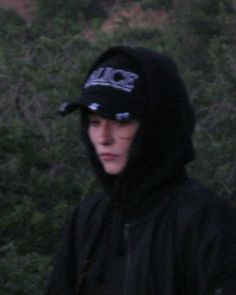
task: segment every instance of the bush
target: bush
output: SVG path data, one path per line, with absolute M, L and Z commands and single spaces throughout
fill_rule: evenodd
M 102 33 L 97 19 L 93 20 L 92 1 L 63 1 L 55 2 L 40 0 L 40 17 L 32 23 L 25 23 L 11 13 L 0 11 L 0 15 L 4 21 L 0 30 L 1 45 L 0 52 L 1 59 L 0 70 L 1 74 L 0 129 L 0 226 L 1 230 L 0 247 L 1 262 L 0 279 L 0 294 L 8 295 L 25 294 L 41 294 L 45 280 L 50 268 L 52 258 L 62 227 L 74 205 L 87 194 L 98 187 L 88 163 L 86 154 L 79 137 L 79 122 L 77 114 L 61 119 L 56 113 L 61 102 L 76 97 L 79 93 L 80 84 L 91 61 L 106 47 L 117 44 L 142 45 L 171 54 L 176 60 L 186 83 L 192 103 L 194 104 L 198 121 L 196 131 L 195 143 L 198 155 L 197 161 L 190 166 L 190 173 L 198 177 L 208 186 L 235 203 L 236 166 L 235 157 L 236 142 L 235 135 L 235 66 L 236 62 L 234 29 L 235 25 L 235 12 L 225 6 L 224 1 L 176 1 L 176 7 L 167 7 L 172 20 L 165 28 L 147 27 L 130 28 L 122 24 L 111 34 Z M 85 22 L 77 19 L 79 10 L 89 22 L 87 26 L 92 32 L 93 38 L 89 38 L 84 34 Z M 139 2 L 150 9 L 152 1 L 144 0 Z M 116 1 L 107 1 L 96 3 L 98 5 L 108 3 L 118 5 Z

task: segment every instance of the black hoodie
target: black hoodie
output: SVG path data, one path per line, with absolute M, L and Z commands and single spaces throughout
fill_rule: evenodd
M 70 295 L 74 294 L 85 295 L 119 294 L 136 295 L 152 294 L 165 295 L 223 295 L 236 294 L 235 284 L 236 252 L 236 218 L 234 210 L 219 198 L 213 196 L 198 183 L 188 179 L 184 166 L 194 158 L 192 139 L 194 124 L 193 112 L 189 103 L 185 88 L 175 64 L 171 58 L 148 49 L 121 46 L 109 49 L 98 58 L 91 68 L 85 80 L 98 65 L 115 56 L 122 55 L 134 62 L 143 75 L 145 100 L 137 115 L 141 125 L 132 145 L 127 166 L 120 175 L 111 176 L 105 173 L 87 136 L 88 113 L 83 105 L 81 113 L 82 134 L 96 173 L 104 188 L 104 192 L 88 197 L 79 204 L 74 213 L 57 256 L 54 269 L 48 286 L 47 295 Z

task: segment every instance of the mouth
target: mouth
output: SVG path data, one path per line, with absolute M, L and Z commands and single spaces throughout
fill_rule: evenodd
M 116 154 L 108 153 L 102 153 L 100 154 L 99 155 L 100 159 L 104 160 L 105 161 L 112 161 L 116 159 L 117 157 L 117 155 Z

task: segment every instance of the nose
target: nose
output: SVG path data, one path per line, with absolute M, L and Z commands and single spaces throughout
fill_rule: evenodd
M 113 133 L 112 128 L 112 124 L 108 120 L 104 120 L 101 124 L 99 130 L 99 134 L 98 139 L 100 144 L 105 145 L 111 145 L 114 141 Z

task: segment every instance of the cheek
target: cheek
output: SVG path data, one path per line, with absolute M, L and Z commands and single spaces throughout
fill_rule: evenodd
M 133 142 L 135 137 L 136 137 L 137 132 L 136 130 L 125 134 L 119 134 L 119 136 L 120 140 L 121 140 L 132 143 Z
M 134 136 L 129 136 L 131 137 L 124 137 L 120 138 L 120 144 L 124 153 L 125 156 L 126 154 L 127 158 L 131 147 L 134 140 Z
M 119 138 L 124 141 L 132 141 L 134 137 L 134 135 L 120 135 Z
M 96 137 L 95 137 L 93 132 L 90 132 L 89 128 L 88 130 L 88 134 L 87 132 L 88 136 L 88 139 L 96 154 L 97 154 L 97 150 Z
M 123 141 L 125 145 L 130 146 L 131 146 L 135 139 L 137 135 L 138 130 L 136 128 L 135 130 L 131 130 L 133 131 L 128 132 L 125 134 L 120 134 L 120 136 L 119 136 L 121 141 Z
M 132 125 L 128 126 L 127 127 L 120 135 L 120 138 L 124 140 L 130 141 L 132 142 L 136 136 L 139 130 L 139 123 L 137 122 L 133 123 Z
M 88 128 L 88 133 L 87 131 L 88 135 L 88 138 L 89 140 L 92 144 L 94 147 L 96 139 L 95 134 L 93 130 L 90 129 L 92 128 Z

